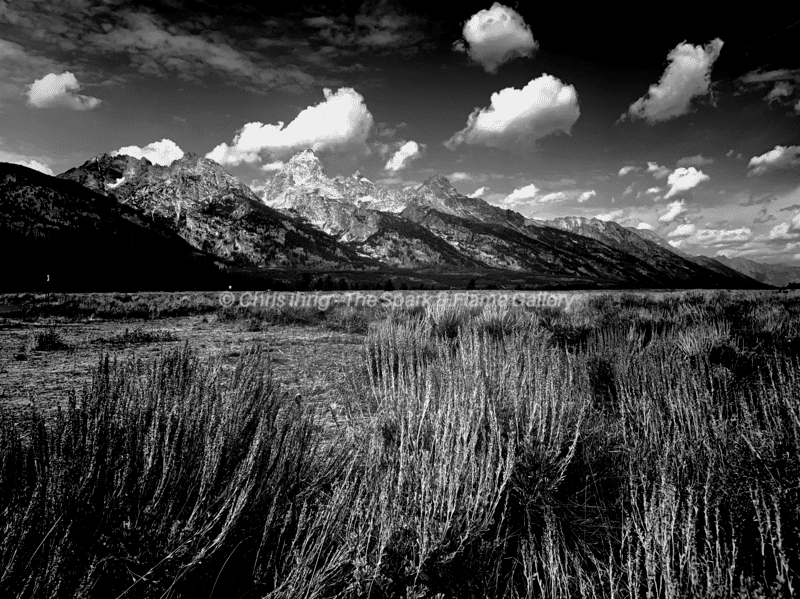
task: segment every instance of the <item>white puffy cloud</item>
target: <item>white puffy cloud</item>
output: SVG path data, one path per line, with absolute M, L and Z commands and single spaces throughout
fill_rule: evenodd
M 720 52 L 724 42 L 718 38 L 704 46 L 699 45 L 695 46 L 685 42 L 677 45 L 668 55 L 669 63 L 658 83 L 650 86 L 647 94 L 630 105 L 627 115 L 634 119 L 644 119 L 651 124 L 671 119 L 686 114 L 690 111 L 691 100 L 695 97 L 707 94 L 710 86 L 710 71 Z
M 647 172 L 652 174 L 654 178 L 658 179 L 663 178 L 670 174 L 670 169 L 664 166 L 661 166 L 654 162 L 648 162 L 647 165 L 648 165 Z
M 639 170 L 639 167 L 635 166 L 624 166 L 619 170 L 618 175 L 620 177 L 622 177 L 632 172 L 635 172 Z
M 554 191 L 550 191 L 541 189 L 534 184 L 530 184 L 516 189 L 503 198 L 502 194 L 495 198 L 491 197 L 487 198 L 493 203 L 507 207 L 522 208 L 533 205 L 543 205 L 564 202 L 574 202 L 583 203 L 596 196 L 597 194 L 595 190 L 585 190 L 573 189 Z
M 702 172 L 692 167 L 687 168 L 677 168 L 668 176 L 667 181 L 670 188 L 663 198 L 668 199 L 695 187 L 702 182 L 710 179 L 710 177 Z
M 659 187 L 652 187 L 647 189 L 645 193 L 654 195 L 659 193 L 662 189 Z
M 533 184 L 530 184 L 516 189 L 503 200 L 503 204 L 510 205 L 521 203 L 526 203 L 529 201 L 540 197 L 541 190 Z
M 461 143 L 508 149 L 520 146 L 530 146 L 535 140 L 554 133 L 561 132 L 569 134 L 580 113 L 576 89 L 547 74 L 543 74 L 520 89 L 510 87 L 492 94 L 490 107 L 486 108 L 477 108 L 469 115 L 466 127 L 452 136 L 444 145 L 453 151 Z
M 495 1 L 490 8 L 479 11 L 464 23 L 462 32 L 463 38 L 454 44 L 454 49 L 467 52 L 471 59 L 479 64 L 489 73 L 495 73 L 500 65 L 519 57 L 532 57 L 539 44 L 534 39 L 530 28 L 516 11 Z
M 752 231 L 748 226 L 735 229 L 699 229 L 690 240 L 694 243 L 709 246 L 714 246 L 745 242 L 752 239 L 753 235 Z
M 653 226 L 648 223 L 644 222 L 640 222 L 636 225 L 636 229 L 641 230 L 653 230 Z
M 147 158 L 151 163 L 166 166 L 183 157 L 184 153 L 182 149 L 170 139 L 163 139 L 160 141 L 151 143 L 143 147 L 133 146 L 127 146 L 110 153 L 115 156 L 121 154 L 131 156 L 138 159 Z
M 776 145 L 773 149 L 759 156 L 755 156 L 751 158 L 748 164 L 748 176 L 759 176 L 773 170 L 790 168 L 795 166 L 800 165 L 800 146 L 784 146 Z
M 475 180 L 476 176 L 470 173 L 460 171 L 456 171 L 448 175 L 447 178 L 452 182 L 466 181 L 470 181 Z
M 77 93 L 81 87 L 73 73 L 67 71 L 61 74 L 50 73 L 41 78 L 36 80 L 28 86 L 27 92 L 28 104 L 37 108 L 50 108 L 59 107 L 82 111 L 93 109 L 100 105 L 101 99 Z
M 488 187 L 484 186 L 482 186 L 469 195 L 468 197 L 473 198 L 478 198 L 480 197 L 488 191 Z
M 50 167 L 37 160 L 33 159 L 11 160 L 5 160 L 0 154 L 0 162 L 8 162 L 12 164 L 20 165 L 45 174 L 52 176 L 55 174 Z
M 675 229 L 667 234 L 667 238 L 673 238 L 688 237 L 694 234 L 697 229 L 695 225 L 687 223 L 678 225 Z
M 684 157 L 678 160 L 676 164 L 677 167 L 688 167 L 692 166 L 699 167 L 711 164 L 714 162 L 713 159 L 704 157 L 701 153 L 697 155 L 693 156 Z
M 396 172 L 406 167 L 413 160 L 421 156 L 422 152 L 422 147 L 416 141 L 408 141 L 401 146 L 387 162 L 384 169 L 391 172 Z
M 594 217 L 595 218 L 602 221 L 613 221 L 625 215 L 625 210 L 619 209 L 621 210 L 615 210 L 607 213 L 599 214 Z
M 686 206 L 683 200 L 675 201 L 668 204 L 666 212 L 659 216 L 658 221 L 664 223 L 670 223 L 686 212 Z
M 259 169 L 266 172 L 275 172 L 280 170 L 284 167 L 285 163 L 279 160 L 263 164 Z
M 53 171 L 47 163 L 48 159 L 42 156 L 33 156 L 19 153 L 6 148 L 4 141 L 0 136 L 0 162 L 2 162 L 24 166 L 48 175 L 54 175 Z M 0 45 L 0 52 L 3 50 Z
M 223 142 L 205 156 L 224 165 L 236 166 L 244 162 L 251 163 L 260 162 L 263 153 L 273 159 L 287 158 L 299 151 L 308 148 L 315 151 L 350 152 L 361 154 L 369 153 L 366 141 L 372 128 L 374 120 L 361 95 L 351 88 L 341 88 L 335 92 L 325 87 L 324 92 L 325 99 L 318 104 L 305 108 L 287 125 L 280 121 L 276 125 L 257 122 L 247 123 L 236 135 L 231 146 Z

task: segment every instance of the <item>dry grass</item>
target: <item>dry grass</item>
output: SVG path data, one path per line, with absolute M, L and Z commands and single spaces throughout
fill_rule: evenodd
M 275 388 L 267 355 L 258 349 L 241 356 L 237 371 L 225 375 L 216 362 L 200 362 L 187 346 L 151 363 L 101 361 L 88 391 L 49 425 L 33 410 L 22 422 L 4 418 L 0 430 L 0 593 L 24 597 L 193 597 L 198 596 L 349 597 L 783 597 L 796 595 L 800 579 L 800 300 L 796 294 L 591 295 L 568 310 L 478 308 L 380 309 L 370 313 L 341 315 L 343 322 L 366 321 L 361 375 L 351 377 L 335 436 L 319 428 L 319 413 Z M 263 325 L 281 316 L 248 314 Z

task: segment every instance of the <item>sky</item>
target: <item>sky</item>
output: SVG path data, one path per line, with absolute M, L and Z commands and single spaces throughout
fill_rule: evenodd
M 679 6 L 643 11 L 639 5 L 597 3 L 587 8 L 565 3 L 541 4 L 344 2 L 336 4 L 266 3 L 93 0 L 0 0 L 0 161 L 20 163 L 48 173 L 60 173 L 104 152 L 120 152 L 166 164 L 190 151 L 216 160 L 258 193 L 293 154 L 309 147 L 317 153 L 330 176 L 359 173 L 391 189 L 418 184 L 435 172 L 446 175 L 459 191 L 539 220 L 571 215 L 613 220 L 627 226 L 654 230 L 683 252 L 711 255 L 800 264 L 800 8 L 736 10 Z

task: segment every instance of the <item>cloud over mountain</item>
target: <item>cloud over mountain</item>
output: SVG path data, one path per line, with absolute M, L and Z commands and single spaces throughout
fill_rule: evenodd
M 695 187 L 704 181 L 710 180 L 709 176 L 693 167 L 684 168 L 676 168 L 667 178 L 667 183 L 670 187 L 664 197 L 666 200 L 676 195 L 689 190 Z
M 415 141 L 408 141 L 401 146 L 388 161 L 384 168 L 390 172 L 396 172 L 403 169 L 412 161 L 421 156 L 423 147 Z
M 681 116 L 690 112 L 692 99 L 707 94 L 710 87 L 710 75 L 712 67 L 719 55 L 724 42 L 718 38 L 710 42 L 704 47 L 700 45 L 695 46 L 685 42 L 677 45 L 668 55 L 669 62 L 658 84 L 651 85 L 647 94 L 630 105 L 628 112 L 620 118 L 624 119 L 627 115 L 632 119 L 643 119 L 652 124 Z
M 101 104 L 101 100 L 94 97 L 77 93 L 82 88 L 73 73 L 67 71 L 61 74 L 50 73 L 32 83 L 28 87 L 26 95 L 28 104 L 37 108 L 54 108 L 59 107 L 82 111 L 94 109 Z
M 595 190 L 587 190 L 573 189 L 553 191 L 544 190 L 539 188 L 534 184 L 529 184 L 522 187 L 515 189 L 504 198 L 501 197 L 497 203 L 502 206 L 517 209 L 523 209 L 527 206 L 549 204 L 565 202 L 572 202 L 583 203 L 596 196 L 597 194 Z M 483 188 L 477 191 L 483 191 Z
M 161 141 L 153 142 L 143 147 L 133 146 L 129 146 L 123 147 L 111 153 L 112 157 L 121 154 L 131 156 L 138 159 L 145 158 L 155 165 L 168 166 L 174 161 L 183 157 L 184 153 L 182 149 L 170 139 L 162 139 Z
M 350 152 L 361 154 L 370 153 L 366 142 L 374 123 L 373 117 L 360 94 L 351 88 L 341 88 L 335 92 L 327 88 L 323 90 L 325 99 L 318 104 L 305 108 L 287 126 L 281 120 L 276 124 L 266 124 L 259 122 L 248 122 L 235 136 L 232 145 L 221 143 L 205 156 L 223 165 L 236 166 L 243 162 L 250 163 L 261 162 L 262 155 L 274 160 L 288 158 L 299 150 L 309 148 L 315 151 Z
M 510 87 L 492 94 L 489 108 L 477 108 L 469 115 L 466 127 L 452 136 L 445 144 L 452 151 L 461 144 L 478 145 L 506 149 L 530 147 L 536 140 L 551 134 L 562 132 L 568 134 L 580 115 L 577 92 L 573 86 L 565 84 L 557 78 L 544 74 L 519 89 Z
M 511 8 L 496 2 L 489 8 L 479 11 L 463 24 L 462 39 L 454 44 L 454 50 L 466 52 L 473 61 L 481 65 L 487 73 L 495 73 L 501 65 L 515 58 L 532 57 L 538 46 L 529 27 L 520 14 Z

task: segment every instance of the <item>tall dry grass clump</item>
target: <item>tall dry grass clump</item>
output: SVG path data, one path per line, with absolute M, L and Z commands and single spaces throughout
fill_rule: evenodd
M 269 577 L 280 564 L 281 543 L 299 517 L 296 504 L 314 491 L 326 457 L 318 455 L 311 415 L 301 406 L 282 402 L 274 386 L 263 352 L 248 353 L 233 373 L 223 378 L 220 363 L 201 364 L 186 346 L 152 363 L 111 361 L 107 356 L 100 361 L 90 386 L 47 426 L 34 408 L 25 424 L 2 420 L 0 438 L 0 595 L 19 597 L 40 597 L 195 596 L 194 592 L 208 593 L 217 582 L 229 590 L 258 588 L 257 581 Z
M 795 295 L 691 294 L 650 296 L 625 294 L 591 297 L 568 310 L 446 306 L 382 310 L 365 329 L 362 378 L 353 379 L 353 409 L 336 438 L 322 442 L 312 414 L 274 388 L 262 353 L 249 354 L 229 378 L 215 364 L 202 365 L 185 348 L 152 365 L 102 362 L 90 390 L 49 428 L 34 411 L 26 428 L 6 420 L 2 423 L 0 590 L 23 596 L 213 596 L 221 596 L 379 598 L 580 597 L 639 598 L 795 596 L 800 586 L 800 303 Z

